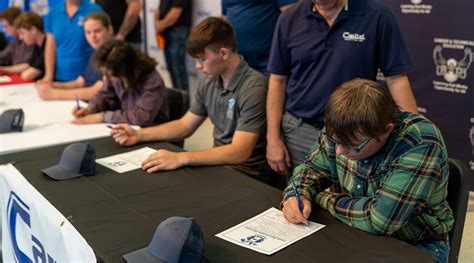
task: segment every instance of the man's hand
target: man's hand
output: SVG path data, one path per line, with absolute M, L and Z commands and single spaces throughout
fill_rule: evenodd
M 156 20 L 154 21 L 155 29 L 156 33 L 160 33 L 164 32 L 165 28 L 166 29 L 163 22 L 160 20 Z
M 184 153 L 180 153 L 172 152 L 165 150 L 161 149 L 150 155 L 147 159 L 142 162 L 142 169 L 150 173 L 162 170 L 173 170 L 181 167 L 187 164 L 184 157 Z
M 266 158 L 272 170 L 280 174 L 285 175 L 290 175 L 291 159 L 289 153 L 286 147 L 282 141 L 278 139 L 273 141 L 269 140 L 267 142 Z
M 140 132 L 132 128 L 130 125 L 126 124 L 120 124 L 113 126 L 111 133 L 110 133 L 114 140 L 119 144 L 123 146 L 129 146 L 137 144 L 140 140 Z
M 102 122 L 103 114 L 102 112 L 99 113 L 89 114 L 82 117 L 76 117 L 73 121 L 72 119 L 72 123 L 77 124 L 87 124 L 100 123 Z M 82 107 L 79 111 L 83 110 Z M 86 110 L 85 108 L 84 110 Z
M 311 213 L 312 208 L 311 207 L 311 202 L 306 199 L 302 197 L 301 198 L 304 207 L 303 212 L 303 213 L 300 212 L 299 207 L 297 200 L 295 196 L 292 196 L 287 199 L 283 204 L 283 210 L 282 208 L 283 214 L 284 216 L 287 221 L 294 224 L 303 223 L 307 223 L 307 220 Z

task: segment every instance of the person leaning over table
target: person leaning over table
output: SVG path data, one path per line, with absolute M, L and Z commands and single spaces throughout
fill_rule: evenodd
M 95 53 L 93 59 L 94 66 L 102 72 L 104 76 L 104 86 L 89 102 L 88 107 L 74 107 L 72 114 L 76 117 L 72 122 L 76 124 L 101 123 L 127 123 L 132 125 L 145 126 L 149 126 L 166 122 L 169 118 L 169 113 L 168 104 L 165 87 L 162 78 L 156 69 L 156 61 L 132 46 L 128 43 L 120 40 L 111 40 L 100 47 Z
M 317 148 L 309 155 L 305 162 L 296 167 L 290 180 L 290 185 L 284 190 L 283 207 L 284 216 L 290 223 L 298 223 L 306 221 L 310 214 L 314 204 L 326 210 L 342 222 L 355 228 L 378 235 L 388 235 L 408 242 L 434 255 L 441 262 L 446 262 L 449 251 L 448 234 L 453 225 L 453 215 L 446 199 L 449 171 L 447 150 L 440 131 L 433 123 L 421 115 L 408 112 L 401 112 L 387 89 L 374 81 L 362 79 L 354 79 L 343 84 L 331 95 L 325 108 L 326 124 Z M 289 186 L 294 182 L 305 209 L 301 214 L 293 189 Z
M 28 46 L 33 47 L 33 51 L 28 61 L 23 63 L 13 64 L 10 66 L 0 66 L 0 72 L 19 74 L 23 80 L 31 81 L 42 77 L 44 73 L 44 57 L 45 35 L 43 29 L 43 21 L 41 17 L 35 13 L 31 12 L 24 12 L 15 19 L 14 26 L 18 34 L 18 38 L 25 44 Z
M 128 125 L 123 124 L 115 125 L 111 133 L 117 143 L 127 146 L 146 141 L 168 141 L 181 140 L 192 135 L 208 116 L 214 125 L 214 147 L 206 150 L 189 152 L 173 152 L 165 150 L 159 150 L 149 156 L 142 164 L 142 169 L 150 173 L 162 170 L 172 170 L 184 166 L 207 165 L 230 165 L 234 168 L 241 171 L 254 178 L 268 183 L 269 181 L 264 153 L 265 147 L 264 141 L 265 121 L 265 101 L 266 87 L 263 75 L 248 66 L 241 56 L 237 53 L 235 34 L 230 24 L 221 18 L 209 17 L 201 22 L 192 30 L 188 39 L 188 53 L 195 58 L 195 67 L 205 75 L 199 81 L 195 98 L 186 114 L 177 120 L 153 127 L 136 131 Z
M 76 96 L 81 100 L 89 101 L 103 87 L 102 74 L 99 70 L 95 69 L 93 65 L 93 54 L 89 60 L 87 66 L 78 78 L 72 81 L 62 82 L 54 82 L 50 83 L 40 82 L 36 82 L 36 89 L 39 97 L 45 100 L 70 100 L 75 99 Z M 109 16 L 103 12 L 91 12 L 84 20 L 84 33 L 89 44 L 96 50 L 106 42 L 112 38 L 113 34 L 113 30 Z
M 21 9 L 17 7 L 8 7 L 0 13 L 0 21 L 3 25 L 3 30 L 10 35 L 13 36 L 13 40 L 7 44 L 7 45 L 4 49 L 0 51 L 0 65 L 5 66 L 14 65 L 22 63 L 27 63 L 31 57 L 33 50 L 33 46 L 28 46 L 22 41 L 18 38 L 18 32 L 14 26 L 14 22 L 17 17 L 22 13 Z

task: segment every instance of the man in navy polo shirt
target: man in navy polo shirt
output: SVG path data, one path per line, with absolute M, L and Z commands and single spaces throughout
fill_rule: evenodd
M 280 15 L 274 34 L 268 68 L 270 75 L 267 99 L 267 159 L 273 170 L 281 174 L 289 175 L 292 167 L 304 161 L 305 157 L 310 151 L 311 146 L 318 141 L 321 129 L 324 125 L 323 109 L 328 98 L 335 88 L 344 82 L 358 77 L 375 80 L 378 69 L 385 75 L 388 87 L 392 96 L 402 110 L 416 112 L 416 103 L 406 73 L 412 66 L 406 47 L 395 19 L 388 9 L 374 0 L 304 0 Z
M 52 7 L 48 14 L 44 19 L 45 25 L 45 30 L 47 37 L 45 51 L 45 74 L 43 81 L 47 82 L 58 81 L 70 81 L 76 79 L 83 71 L 93 50 L 86 40 L 83 28 L 83 22 L 86 16 L 94 11 L 102 11 L 98 5 L 90 3 L 90 0 L 67 0 Z

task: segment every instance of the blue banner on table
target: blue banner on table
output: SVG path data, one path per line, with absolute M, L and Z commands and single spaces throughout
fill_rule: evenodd
M 474 189 L 474 127 L 474 102 L 473 98 L 474 88 L 474 30 L 472 26 L 474 22 L 474 1 L 456 0 L 446 1 L 424 0 L 383 0 L 396 17 L 410 52 L 414 66 L 414 70 L 408 74 L 421 113 L 431 119 L 442 131 L 445 139 L 450 157 L 462 160 L 471 169 L 471 189 Z

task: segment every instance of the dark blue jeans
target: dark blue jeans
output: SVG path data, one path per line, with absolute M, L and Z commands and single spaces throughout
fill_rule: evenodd
M 440 263 L 446 263 L 448 260 L 450 248 L 449 242 L 449 238 L 445 240 L 427 240 L 415 242 L 410 242 L 410 243 L 419 248 L 435 256 Z
M 186 44 L 187 38 L 190 32 L 189 28 L 178 27 L 180 28 L 170 28 L 165 31 L 164 35 L 166 39 L 166 45 L 164 51 L 168 70 L 169 70 L 173 86 L 175 88 L 187 91 L 189 90 L 188 83 L 188 77 L 187 73 L 185 60 L 186 50 Z

